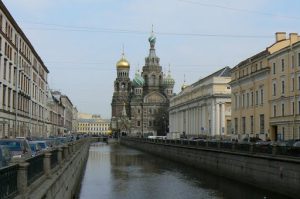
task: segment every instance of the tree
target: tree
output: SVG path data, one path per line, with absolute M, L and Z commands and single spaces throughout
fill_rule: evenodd
M 160 107 L 156 112 L 154 115 L 154 128 L 157 132 L 157 135 L 160 136 L 164 136 L 166 135 L 168 131 L 169 119 L 168 107 Z

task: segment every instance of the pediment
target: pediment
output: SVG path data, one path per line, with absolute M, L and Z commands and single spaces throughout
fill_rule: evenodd
M 157 92 L 152 92 L 145 96 L 144 101 L 146 103 L 165 103 L 167 101 L 165 97 L 165 95 L 164 97 L 161 93 Z

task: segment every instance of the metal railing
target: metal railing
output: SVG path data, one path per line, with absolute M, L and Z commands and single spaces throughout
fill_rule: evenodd
M 54 149 L 56 150 L 51 151 L 51 162 L 50 160 L 51 165 L 51 169 L 52 169 L 56 166 L 58 165 L 58 149 Z
M 227 141 L 223 141 L 201 140 L 197 140 L 199 141 L 193 140 L 179 139 L 175 140 L 161 139 L 136 138 L 130 137 L 124 137 L 121 139 L 126 139 L 145 142 L 158 144 L 162 144 L 178 146 L 184 146 L 196 148 L 203 148 L 222 151 L 229 151 L 242 153 L 259 154 L 272 155 L 272 156 L 276 155 L 297 158 L 295 157 L 300 157 L 300 150 L 298 146 L 298 148 L 294 147 L 279 146 L 275 144 L 262 144 L 246 143 L 242 143 Z
M 54 169 L 57 165 L 62 164 L 68 161 L 72 155 L 79 151 L 82 146 L 86 144 L 89 144 L 91 140 L 88 138 L 84 139 L 78 140 L 70 144 L 66 144 L 52 150 L 46 152 L 37 156 L 26 159 L 21 159 L 17 160 L 16 164 L 6 167 L 0 168 L 0 199 L 7 199 L 12 198 L 18 195 L 26 194 L 28 188 L 31 184 L 39 179 L 43 176 L 47 177 L 51 175 L 55 171 Z M 19 181 L 18 179 L 23 179 Z
M 44 173 L 44 154 L 41 154 L 34 157 L 28 159 L 25 161 L 29 163 L 29 165 L 27 169 L 27 185 L 29 185 L 37 179 L 41 177 Z
M 18 164 L 6 167 L 0 169 L 0 199 L 5 199 L 12 198 L 16 195 L 18 190 L 17 187 L 17 180 L 18 168 Z

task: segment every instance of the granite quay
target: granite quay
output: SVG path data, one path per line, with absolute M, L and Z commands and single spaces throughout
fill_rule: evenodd
M 90 143 L 94 141 L 99 141 L 99 138 L 85 138 L 66 144 L 48 151 L 44 153 L 28 159 L 23 159 L 16 161 L 9 166 L 0 169 L 0 199 L 11 198 L 47 198 L 51 199 L 58 198 L 70 198 L 75 197 L 79 188 L 87 159 Z
M 286 148 L 280 147 L 275 145 L 267 148 L 259 147 L 252 144 L 205 141 L 173 140 L 152 139 L 142 138 L 130 138 L 122 137 L 121 144 L 160 156 L 174 161 L 183 163 L 217 175 L 236 180 L 260 188 L 268 190 L 294 198 L 299 198 L 300 190 L 299 191 L 300 181 L 300 158 L 298 157 L 292 156 Z

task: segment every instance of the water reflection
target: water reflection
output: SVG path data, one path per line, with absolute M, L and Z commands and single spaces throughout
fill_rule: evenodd
M 113 145 L 99 144 L 96 146 L 91 146 L 88 161 L 80 195 L 80 198 L 87 199 L 101 198 L 102 199 L 139 199 L 143 198 L 148 199 L 166 199 L 170 198 L 175 199 L 189 198 L 218 199 L 238 199 L 242 198 L 247 199 L 262 199 L 265 197 L 271 199 L 287 198 L 282 196 L 277 195 L 222 178 L 188 167 L 169 161 L 135 150 L 118 145 Z

